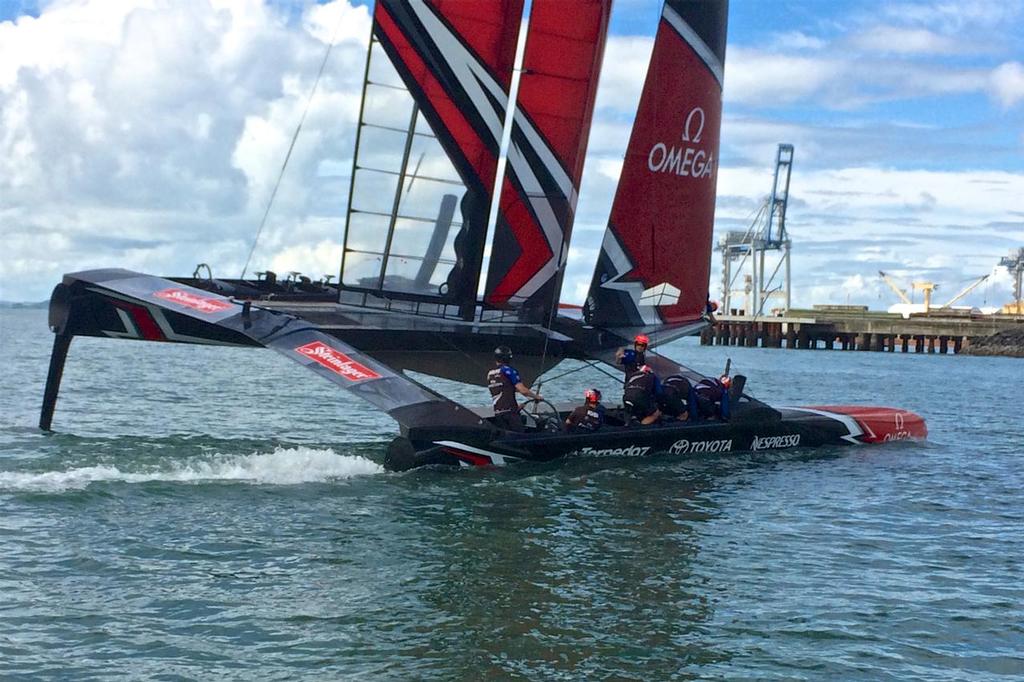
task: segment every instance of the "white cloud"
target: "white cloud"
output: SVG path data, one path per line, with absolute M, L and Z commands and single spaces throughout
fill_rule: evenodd
M 1024 66 L 1019 62 L 1006 62 L 994 69 L 990 75 L 990 82 L 994 98 L 1005 108 L 1009 108 L 1015 105 L 1024 98 Z
M 200 0 L 183 4 L 166 0 L 59 0 L 45 5 L 39 17 L 0 23 L 0 221 L 5 247 L 0 272 L 8 296 L 42 299 L 61 271 L 116 265 L 170 274 L 189 272 L 197 261 L 209 261 L 222 276 L 238 274 L 331 36 L 337 40 L 286 174 L 254 265 L 265 267 L 275 247 L 290 238 L 339 239 L 345 198 L 338 179 L 318 176 L 320 164 L 351 157 L 351 131 L 357 112 L 369 19 L 367 7 L 353 7 L 345 0 L 311 6 L 291 20 L 260 0 Z
M 928 26 L 944 33 L 958 33 L 966 30 L 979 28 L 983 29 L 1003 26 L 1017 19 L 1024 10 L 1024 4 L 1019 0 L 949 0 L 942 2 L 905 2 L 883 3 L 881 7 L 883 16 L 913 25 Z
M 643 77 L 638 74 L 646 74 L 654 43 L 653 38 L 632 36 L 609 36 L 606 44 L 596 103 L 596 108 L 622 112 L 631 117 L 635 111 L 643 85 Z
M 954 39 L 923 28 L 910 28 L 891 26 L 875 26 L 854 36 L 850 42 L 858 49 L 885 54 L 953 54 L 962 50 L 960 44 Z
M 726 63 L 724 95 L 727 101 L 749 104 L 771 102 L 786 103 L 816 95 L 828 89 L 836 83 L 845 70 L 845 66 L 834 59 L 776 54 L 746 48 L 730 47 Z
M 819 50 L 823 48 L 828 44 L 826 40 L 800 31 L 791 31 L 777 34 L 773 37 L 773 45 L 776 49 L 783 50 L 791 49 L 796 50 Z

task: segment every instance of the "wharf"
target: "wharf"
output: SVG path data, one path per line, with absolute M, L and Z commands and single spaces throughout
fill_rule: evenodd
M 907 320 L 901 314 L 873 311 L 857 306 L 815 306 L 814 309 L 791 309 L 781 316 L 718 315 L 716 324 L 701 333 L 701 345 L 731 345 L 751 347 L 874 351 L 878 352 L 955 353 L 967 352 L 972 342 L 1008 330 L 1024 330 L 1024 315 L 979 315 L 939 313 L 913 315 Z

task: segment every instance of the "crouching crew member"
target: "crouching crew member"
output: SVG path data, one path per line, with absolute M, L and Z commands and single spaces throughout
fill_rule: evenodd
M 672 375 L 661 381 L 661 393 L 659 397 L 659 406 L 663 415 L 683 422 L 689 418 L 689 407 L 688 403 L 691 387 L 690 381 L 682 375 Z
M 661 390 L 657 379 L 650 367 L 646 365 L 638 366 L 636 353 L 632 350 L 626 350 L 622 355 L 622 362 L 626 375 L 624 387 L 623 403 L 627 414 L 640 421 L 641 425 L 648 425 L 656 423 L 661 415 L 657 402 L 657 395 Z
M 693 387 L 696 401 L 696 411 L 703 418 L 719 417 L 724 418 L 728 416 L 723 413 L 722 404 L 723 398 L 728 391 L 732 381 L 728 376 L 724 376 L 718 380 L 710 379 L 703 379 Z
M 520 432 L 525 429 L 519 413 L 519 406 L 516 400 L 516 392 L 532 399 L 539 399 L 540 395 L 535 393 L 521 381 L 519 374 L 516 369 L 509 365 L 512 359 L 512 350 L 506 346 L 500 346 L 494 350 L 495 368 L 489 371 L 487 375 L 488 386 L 492 399 L 494 414 L 493 424 L 505 430 Z
M 593 432 L 597 430 L 603 425 L 605 417 L 605 407 L 600 404 L 601 392 L 595 388 L 590 388 L 584 392 L 585 404 L 574 409 L 566 419 L 565 424 L 573 431 Z

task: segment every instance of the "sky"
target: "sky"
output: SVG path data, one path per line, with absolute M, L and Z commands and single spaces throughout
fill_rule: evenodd
M 318 3 L 267 0 L 0 0 L 0 300 L 43 301 L 64 272 L 100 267 L 122 267 L 160 275 L 188 275 L 202 261 L 219 277 L 239 276 L 332 33 L 334 46 L 249 269 L 337 273 L 369 21 L 368 7 L 345 0 Z M 983 274 L 992 277 L 960 303 L 1003 305 L 1012 298 L 1009 274 L 995 264 L 1024 241 L 1024 0 L 849 1 L 731 0 L 715 234 L 746 228 L 771 187 L 775 148 L 782 141 L 796 146 L 787 223 L 793 240 L 793 304 L 850 303 L 884 308 L 898 301 L 876 274 L 884 269 L 905 287 L 914 279 L 937 282 L 940 303 Z M 580 304 L 589 285 L 652 45 L 661 3 L 647 0 L 615 0 L 562 300 Z M 712 298 L 720 298 L 718 253 L 713 254 Z

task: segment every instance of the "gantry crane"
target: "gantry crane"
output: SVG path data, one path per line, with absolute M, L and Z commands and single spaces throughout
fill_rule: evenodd
M 722 252 L 723 264 L 723 312 L 729 312 L 733 309 L 732 302 L 734 292 L 749 293 L 750 308 L 745 312 L 754 317 L 760 315 L 769 296 L 781 296 L 784 300 L 784 309 L 789 310 L 791 303 L 791 278 L 790 255 L 791 242 L 786 229 L 786 216 L 794 149 L 793 145 L 782 143 L 777 148 L 772 192 L 764 201 L 747 231 L 730 231 L 718 241 L 716 249 Z M 767 251 L 780 251 L 781 256 L 770 277 L 765 279 Z M 745 288 L 737 290 L 733 286 L 735 279 L 741 274 L 749 257 L 751 273 L 744 276 Z M 783 283 L 775 288 L 770 288 L 780 267 L 784 267 Z M 734 268 L 733 263 L 738 260 L 739 264 Z

